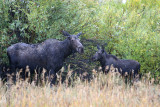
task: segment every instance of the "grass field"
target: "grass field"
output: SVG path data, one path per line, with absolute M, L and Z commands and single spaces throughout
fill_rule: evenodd
M 123 79 L 120 75 L 116 73 L 112 73 L 112 72 L 107 75 L 101 73 L 97 73 L 94 69 L 93 71 L 94 75 L 92 76 L 94 77 L 90 82 L 86 81 L 82 81 L 78 77 L 74 82 L 73 80 L 70 86 L 68 86 L 68 85 L 67 79 L 64 83 L 59 82 L 59 84 L 55 86 L 50 87 L 49 83 L 44 85 L 45 86 L 36 86 L 33 81 L 33 83 L 29 83 L 25 81 L 16 81 L 18 82 L 10 87 L 9 86 L 5 84 L 1 84 L 0 93 L 0 107 L 52 107 L 54 106 L 59 107 L 70 107 L 68 106 L 75 107 L 107 107 L 105 106 L 114 107 L 124 106 L 127 107 L 156 107 L 160 106 L 160 85 L 157 85 L 153 84 L 154 80 L 155 79 L 153 79 L 149 81 L 149 74 L 142 78 L 142 80 L 137 82 L 134 82 L 133 85 L 127 85 L 125 84 Z

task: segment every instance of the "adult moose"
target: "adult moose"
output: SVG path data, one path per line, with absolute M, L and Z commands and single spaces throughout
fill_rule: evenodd
M 56 73 L 62 68 L 64 60 L 70 55 L 73 53 L 77 52 L 79 53 L 83 53 L 83 46 L 81 43 L 79 38 L 78 37 L 83 33 L 79 33 L 76 35 L 70 35 L 68 32 L 64 31 L 63 30 L 63 35 L 67 37 L 68 38 L 63 41 L 61 41 L 54 39 L 49 39 L 39 44 L 34 44 L 18 43 L 14 44 L 7 48 L 7 53 L 9 60 L 12 73 L 13 72 L 15 72 L 16 68 L 21 68 L 25 69 L 27 65 L 28 66 L 29 66 L 31 74 L 33 74 L 35 69 L 38 68 L 44 68 L 47 70 L 47 74 L 52 75 L 54 75 L 55 77 L 54 79 L 50 77 L 51 83 L 54 83 L 55 79 L 56 81 Z
M 129 76 L 133 76 L 135 79 L 135 76 L 139 74 L 140 68 L 140 63 L 136 61 L 132 60 L 130 60 L 118 59 L 116 56 L 109 54 L 108 55 L 104 48 L 104 47 L 103 45 L 101 49 L 99 45 L 97 45 L 97 48 L 98 50 L 92 58 L 95 61 L 99 61 L 102 67 L 102 69 L 104 73 L 108 73 L 110 70 L 111 65 L 115 68 L 117 68 L 118 72 L 120 72 L 123 76 L 127 71 L 127 73 Z M 108 66 L 108 70 L 107 68 Z

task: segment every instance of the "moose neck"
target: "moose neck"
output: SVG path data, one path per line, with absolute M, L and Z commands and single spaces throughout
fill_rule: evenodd
M 63 46 L 62 50 L 64 54 L 64 58 L 65 58 L 72 54 L 73 50 L 72 52 L 72 48 L 69 40 L 68 39 L 64 39 L 66 40 L 62 41 Z
M 107 55 L 107 53 L 105 51 L 104 54 L 100 60 L 99 58 L 99 61 L 102 67 L 104 67 L 107 61 L 106 59 Z

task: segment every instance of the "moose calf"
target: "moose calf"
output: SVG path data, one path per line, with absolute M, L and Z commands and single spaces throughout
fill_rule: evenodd
M 93 57 L 92 56 L 93 61 L 99 61 L 102 67 L 102 69 L 104 73 L 108 73 L 110 70 L 111 66 L 114 66 L 112 67 L 117 68 L 118 72 L 124 76 L 126 72 L 129 76 L 133 76 L 135 79 L 135 76 L 139 74 L 140 68 L 140 63 L 136 61 L 132 60 L 130 60 L 118 59 L 116 56 L 109 54 L 108 55 L 104 48 L 103 45 L 101 49 L 97 44 L 97 48 L 98 50 Z M 108 69 L 105 68 L 109 67 L 108 68 Z

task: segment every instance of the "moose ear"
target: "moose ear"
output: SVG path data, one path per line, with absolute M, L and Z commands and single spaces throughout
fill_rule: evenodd
M 104 45 L 100 46 L 102 47 L 102 52 L 106 51 L 105 50 L 105 49 Z
M 83 34 L 82 33 L 82 32 L 81 32 L 77 34 L 77 38 L 78 37 Z
M 98 45 L 97 44 L 97 49 L 100 50 L 100 46 Z
M 62 31 L 62 32 L 64 36 L 68 36 L 69 38 L 70 34 L 68 32 L 64 31 Z

